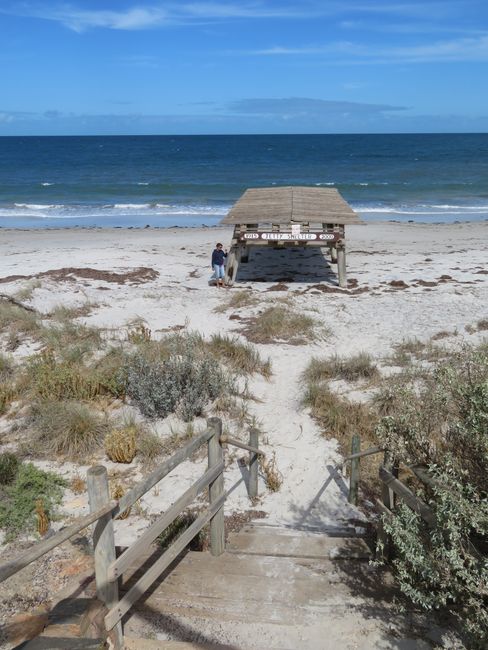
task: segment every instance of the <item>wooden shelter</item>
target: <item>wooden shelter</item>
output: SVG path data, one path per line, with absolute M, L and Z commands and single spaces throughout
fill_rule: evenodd
M 332 262 L 338 264 L 338 278 L 340 287 L 346 287 L 345 225 L 362 222 L 357 215 L 335 188 L 287 186 L 270 188 L 248 189 L 234 205 L 221 223 L 234 225 L 234 231 L 226 267 L 226 281 L 230 286 L 234 283 L 240 262 L 247 262 L 250 247 L 263 246 L 278 249 L 290 247 L 329 247 Z

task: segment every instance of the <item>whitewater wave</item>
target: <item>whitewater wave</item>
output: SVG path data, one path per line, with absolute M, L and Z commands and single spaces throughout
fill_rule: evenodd
M 90 219 L 102 223 L 107 219 L 113 220 L 118 217 L 139 218 L 170 218 L 174 217 L 177 221 L 182 218 L 193 219 L 201 218 L 214 221 L 219 220 L 228 212 L 230 205 L 220 205 L 216 206 L 193 204 L 138 203 L 124 203 L 89 205 L 13 203 L 13 204 L 0 206 L 0 218 L 13 219 L 29 218 L 44 219 L 67 219 L 74 220 L 79 219 L 83 220 Z
M 47 187 L 50 186 L 54 185 L 54 183 L 50 182 L 41 182 L 41 186 Z

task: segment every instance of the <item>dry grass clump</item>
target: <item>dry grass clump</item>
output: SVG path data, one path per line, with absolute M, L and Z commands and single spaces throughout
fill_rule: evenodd
M 373 361 L 371 355 L 363 352 L 347 358 L 342 358 L 336 355 L 328 359 L 321 359 L 313 358 L 306 369 L 303 376 L 306 381 L 310 383 L 319 382 L 330 379 L 342 379 L 348 381 L 356 381 L 360 379 L 376 379 L 380 374 L 377 366 Z
M 10 377 L 13 373 L 13 363 L 11 358 L 0 353 L 0 382 Z
M 29 451 L 45 457 L 60 456 L 70 460 L 86 460 L 102 446 L 104 438 L 108 431 L 109 426 L 108 421 L 86 405 L 75 401 L 49 401 L 36 403 L 32 410 L 30 426 L 30 439 L 28 445 Z
M 258 373 L 268 379 L 271 375 L 271 363 L 269 358 L 265 361 L 262 360 L 258 352 L 251 344 L 240 342 L 237 338 L 226 335 L 216 334 L 211 336 L 210 340 L 207 344 L 210 351 L 217 359 L 229 366 L 232 370 L 238 374 L 244 375 Z
M 277 470 L 275 453 L 274 451 L 268 461 L 265 456 L 259 455 L 259 462 L 266 485 L 270 491 L 275 492 L 279 491 L 283 482 L 283 476 L 279 470 Z
M 69 487 L 73 493 L 79 495 L 85 493 L 87 489 L 86 481 L 79 474 L 75 474 L 77 475 L 73 476 L 69 483 Z
M 138 322 L 130 326 L 127 332 L 127 340 L 135 345 L 139 345 L 147 343 L 151 341 L 152 337 L 152 333 L 150 329 L 142 322 Z
M 72 399 L 81 401 L 93 399 L 106 391 L 98 376 L 80 364 L 75 364 L 57 360 L 52 349 L 46 348 L 29 360 L 23 380 L 23 389 L 38 399 L 50 401 Z
M 308 315 L 296 312 L 283 305 L 269 307 L 256 316 L 245 320 L 246 325 L 241 333 L 249 340 L 255 343 L 279 343 L 284 342 L 296 345 L 305 344 L 317 338 L 318 330 L 318 324 L 316 320 Z
M 259 301 L 258 297 L 254 295 L 249 291 L 238 290 L 232 292 L 225 302 L 223 302 L 212 310 L 216 313 L 223 313 L 228 310 L 233 309 L 238 309 L 246 307 L 251 307 L 257 305 Z

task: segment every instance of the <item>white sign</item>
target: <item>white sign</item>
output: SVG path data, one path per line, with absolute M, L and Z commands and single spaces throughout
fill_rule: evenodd
M 291 234 L 294 236 L 296 236 L 300 234 L 300 224 L 294 224 L 292 225 L 291 226 Z

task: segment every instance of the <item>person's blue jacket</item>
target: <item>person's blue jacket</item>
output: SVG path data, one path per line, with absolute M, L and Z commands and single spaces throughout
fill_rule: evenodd
M 221 266 L 224 264 L 224 260 L 227 255 L 223 250 L 215 248 L 212 254 L 212 260 L 211 262 L 212 266 L 216 265 Z

